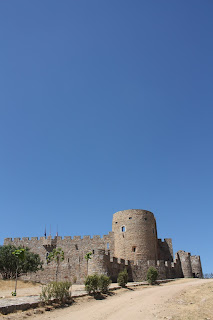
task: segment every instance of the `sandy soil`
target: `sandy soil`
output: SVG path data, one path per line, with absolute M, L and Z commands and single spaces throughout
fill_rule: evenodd
M 50 312 L 42 308 L 4 316 L 0 319 L 9 320 L 23 319 L 46 320 L 52 319 L 65 320 L 71 319 L 78 320 L 116 320 L 120 319 L 125 320 L 136 320 L 140 319 L 151 320 L 155 319 L 186 320 L 213 320 L 213 280 L 187 279 L 183 279 L 168 283 L 151 287 L 137 287 L 133 289 L 123 289 L 117 290 L 112 293 L 103 300 L 96 300 L 91 297 L 87 297 L 75 299 L 73 305 L 66 308 L 53 310 L 49 308 Z

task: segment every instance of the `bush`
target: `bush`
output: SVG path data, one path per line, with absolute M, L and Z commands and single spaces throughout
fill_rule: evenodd
M 52 299 L 57 299 L 60 303 L 64 303 L 71 300 L 71 294 L 69 290 L 71 286 L 71 282 L 65 281 L 67 282 L 52 282 L 42 288 L 42 292 L 40 296 L 41 300 L 45 302 L 47 302 Z
M 109 289 L 109 284 L 110 286 L 111 281 L 109 277 L 105 275 L 99 275 L 96 274 L 92 275 L 88 275 L 85 281 L 85 289 L 89 294 L 93 294 L 95 295 L 98 293 L 107 293 Z
M 128 281 L 128 274 L 126 268 L 125 270 L 120 272 L 118 275 L 117 281 L 118 283 L 121 287 L 125 287 Z
M 108 276 L 104 275 L 100 275 L 99 278 L 98 287 L 101 293 L 107 293 L 109 290 L 109 286 L 111 282 L 110 278 Z
M 99 276 L 96 274 L 92 275 L 88 275 L 86 278 L 85 283 L 85 289 L 89 294 L 93 293 L 91 294 L 96 294 L 98 292 Z
M 147 272 L 147 282 L 148 280 L 149 284 L 154 285 L 156 282 L 158 276 L 158 272 L 154 267 L 150 267 Z

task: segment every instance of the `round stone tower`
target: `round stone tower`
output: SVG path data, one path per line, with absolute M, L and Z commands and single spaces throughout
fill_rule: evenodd
M 144 210 L 136 209 L 131 209 L 117 212 L 113 215 L 112 230 L 114 233 L 114 256 L 120 258 L 127 260 L 157 260 L 157 234 L 156 223 L 155 218 L 152 212 Z

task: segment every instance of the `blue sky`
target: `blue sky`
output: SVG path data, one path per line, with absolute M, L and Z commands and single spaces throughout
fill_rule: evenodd
M 45 223 L 55 236 L 58 224 L 59 235 L 82 235 L 107 234 L 111 229 L 112 214 L 120 210 L 138 208 L 150 210 L 156 215 L 159 238 L 172 237 L 175 252 L 180 249 L 201 255 L 204 272 L 213 272 L 212 242 L 213 204 L 212 198 L 213 188 L 213 151 L 212 147 L 213 135 L 213 40 L 213 2 L 209 0 L 201 1 L 171 1 L 167 0 L 131 1 L 69 1 L 1 1 L 0 6 L 0 202 L 1 225 L 0 244 L 5 237 L 43 236 Z

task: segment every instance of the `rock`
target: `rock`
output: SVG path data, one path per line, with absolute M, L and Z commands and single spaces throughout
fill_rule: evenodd
M 44 310 L 40 309 L 35 309 L 34 312 L 34 314 L 40 314 L 44 313 Z

